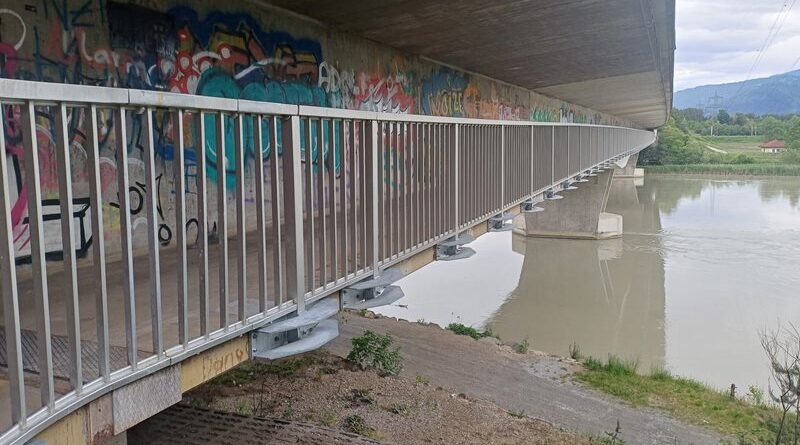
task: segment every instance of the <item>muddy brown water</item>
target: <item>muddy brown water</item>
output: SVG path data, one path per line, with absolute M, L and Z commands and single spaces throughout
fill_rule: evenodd
M 478 253 L 471 259 L 449 263 L 434 263 L 399 281 L 407 296 L 379 313 L 413 321 L 423 320 L 445 326 L 453 321 L 491 329 L 507 342 L 528 340 L 533 349 L 567 355 L 572 344 L 577 344 L 585 355 L 604 357 L 611 354 L 638 361 L 642 371 L 663 365 L 675 374 L 694 378 L 719 388 L 768 385 L 768 367 L 758 339 L 759 331 L 782 322 L 800 323 L 800 178 L 729 179 L 716 177 L 651 176 L 642 181 L 615 179 L 606 211 L 624 215 L 624 235 L 621 239 L 598 241 L 538 239 L 505 233 L 486 234 L 471 245 Z

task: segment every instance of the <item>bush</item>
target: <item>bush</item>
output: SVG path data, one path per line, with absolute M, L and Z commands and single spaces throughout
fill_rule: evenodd
M 358 365 L 363 369 L 371 368 L 378 370 L 381 374 L 392 375 L 398 375 L 402 369 L 402 356 L 398 348 L 391 349 L 393 341 L 392 337 L 388 334 L 381 335 L 368 330 L 364 334 L 352 340 L 352 349 L 348 355 L 347 360 Z
M 527 338 L 525 338 L 520 342 L 515 344 L 514 349 L 517 353 L 522 354 L 527 354 L 527 353 L 529 349 L 529 342 Z
M 451 331 L 458 335 L 465 335 L 477 340 L 482 338 L 489 337 L 499 338 L 489 329 L 481 331 L 469 326 L 467 326 L 461 323 L 450 323 L 446 329 Z

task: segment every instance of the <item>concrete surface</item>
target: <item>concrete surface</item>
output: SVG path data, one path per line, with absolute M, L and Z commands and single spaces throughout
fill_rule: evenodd
M 558 0 L 532 0 L 487 2 L 479 0 L 416 0 L 400 2 L 365 2 L 353 0 L 322 3 L 312 0 L 266 0 L 270 3 L 375 41 L 529 89 L 613 114 L 650 128 L 658 127 L 667 120 L 672 101 L 675 0 L 618 0 L 608 1 L 582 0 L 565 2 Z
M 515 232 L 527 236 L 538 237 L 587 239 L 604 239 L 622 236 L 622 216 L 604 212 L 608 198 L 614 170 L 603 171 L 594 177 L 588 178 L 588 182 L 576 184 L 578 190 L 573 190 L 558 192 L 564 199 L 544 202 L 538 205 L 543 207 L 546 211 L 535 213 L 527 213 L 522 217 L 515 220 Z

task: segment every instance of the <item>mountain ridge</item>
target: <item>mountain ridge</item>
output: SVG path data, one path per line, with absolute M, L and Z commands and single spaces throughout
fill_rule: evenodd
M 768 114 L 789 114 L 800 113 L 800 70 L 796 70 L 767 77 L 736 82 L 706 85 L 691 88 L 675 92 L 673 106 L 677 109 L 694 108 L 701 104 L 704 108 L 713 104 L 715 95 L 720 96 L 719 103 L 730 113 L 753 113 L 761 115 Z

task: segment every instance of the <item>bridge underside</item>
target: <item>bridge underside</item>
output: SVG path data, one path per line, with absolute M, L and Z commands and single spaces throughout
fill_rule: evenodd
M 608 1 L 586 0 L 565 2 L 561 0 L 533 0 L 484 2 L 480 0 L 414 0 L 403 2 L 345 0 L 321 3 L 313 0 L 265 0 L 267 2 L 377 42 L 570 102 L 630 120 L 646 128 L 656 128 L 665 122 L 671 109 L 674 41 L 674 0 L 618 0 Z

